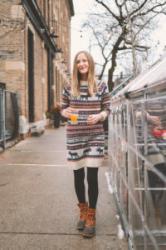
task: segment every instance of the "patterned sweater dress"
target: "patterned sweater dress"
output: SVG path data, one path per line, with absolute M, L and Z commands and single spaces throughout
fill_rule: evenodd
M 110 98 L 107 85 L 103 82 L 98 83 L 98 89 L 97 93 L 93 96 L 89 96 L 88 91 L 88 82 L 82 82 L 80 88 L 80 97 L 73 97 L 71 94 L 71 89 L 70 85 L 66 86 L 63 91 L 62 100 L 62 109 L 64 109 L 70 106 L 70 107 L 78 110 L 78 121 L 75 125 L 68 119 L 66 132 L 67 134 L 67 159 L 70 166 L 75 170 L 84 167 L 98 167 L 102 165 L 102 161 L 104 156 L 104 145 L 105 139 L 103 126 L 103 122 L 99 122 L 93 125 L 87 125 L 87 118 L 89 115 L 101 113 L 99 112 L 104 111 L 110 111 Z

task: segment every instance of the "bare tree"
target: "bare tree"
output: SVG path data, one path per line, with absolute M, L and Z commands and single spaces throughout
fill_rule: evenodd
M 96 4 L 95 12 L 91 13 L 88 20 L 83 26 L 90 29 L 92 33 L 94 41 L 93 46 L 97 46 L 102 56 L 102 65 L 100 62 L 101 70 L 99 77 L 101 79 L 109 63 L 110 66 L 108 72 L 108 84 L 110 92 L 114 86 L 114 78 L 113 78 L 117 63 L 118 54 L 123 51 L 128 51 L 131 53 L 133 60 L 133 75 L 135 76 L 137 73 L 136 52 L 142 53 L 147 51 L 149 47 L 146 42 L 147 36 L 148 38 L 147 32 L 149 34 L 156 17 L 162 14 L 166 14 L 166 0 L 113 0 L 95 0 Z

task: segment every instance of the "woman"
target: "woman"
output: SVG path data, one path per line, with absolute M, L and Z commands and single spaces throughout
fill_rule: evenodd
M 81 51 L 76 54 L 74 61 L 71 85 L 69 84 L 63 89 L 62 104 L 62 115 L 68 119 L 67 132 L 67 137 L 68 163 L 72 166 L 74 173 L 74 185 L 79 204 L 78 204 L 80 211 L 80 219 L 77 224 L 77 229 L 82 231 L 82 235 L 85 237 L 93 237 L 95 234 L 95 228 L 96 220 L 95 222 L 96 207 L 98 195 L 98 168 L 101 166 L 104 155 L 104 136 L 103 123 L 109 114 L 110 106 L 110 101 L 108 89 L 104 82 L 97 82 L 95 79 L 94 62 L 92 57 L 87 51 Z M 89 205 L 86 200 L 84 178 L 85 178 L 85 167 L 87 167 L 88 197 Z M 71 119 L 73 114 L 77 113 L 78 118 L 73 121 Z

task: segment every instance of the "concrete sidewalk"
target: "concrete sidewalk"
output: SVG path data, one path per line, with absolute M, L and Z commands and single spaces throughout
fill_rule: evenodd
M 127 249 L 125 239 L 121 240 L 118 237 L 118 221 L 116 217 L 117 212 L 115 206 L 113 196 L 109 193 L 105 173 L 108 169 L 107 165 L 99 170 L 99 195 L 97 211 L 97 235 L 92 239 L 83 239 L 79 232 L 75 228 L 79 213 L 73 185 L 73 173 L 67 166 L 66 160 L 65 141 L 65 127 L 61 127 L 57 129 L 48 129 L 41 137 L 32 137 L 20 142 L 12 148 L 0 154 L 0 246 L 0 250 L 81 250 L 123 250 Z

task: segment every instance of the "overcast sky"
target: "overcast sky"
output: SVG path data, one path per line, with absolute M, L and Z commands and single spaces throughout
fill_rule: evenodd
M 81 30 L 81 24 L 86 17 L 87 13 L 91 10 L 92 12 L 92 6 L 94 2 L 94 0 L 73 0 L 75 16 L 72 18 L 71 25 L 71 60 L 73 60 L 74 55 L 80 50 L 88 50 L 89 40 L 88 34 L 82 33 Z

